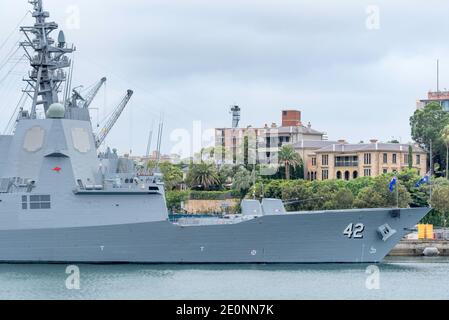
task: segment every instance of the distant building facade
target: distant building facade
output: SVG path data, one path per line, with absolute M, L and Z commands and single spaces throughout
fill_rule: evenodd
M 445 111 L 449 112 L 449 91 L 439 91 L 435 92 L 429 92 L 428 95 L 427 99 L 419 100 L 417 103 L 417 108 L 420 109 L 424 108 L 424 107 L 430 103 L 435 102 L 439 103 Z
M 306 179 L 311 180 L 322 180 L 335 179 L 350 180 L 366 176 L 373 177 L 392 172 L 398 172 L 409 167 L 409 144 L 381 143 L 372 139 L 370 143 L 362 144 L 349 144 L 342 141 L 324 147 L 308 153 L 307 158 L 307 170 Z M 427 152 L 417 146 L 412 146 L 412 166 L 417 170 L 419 175 L 424 175 L 427 171 Z
M 304 166 L 304 176 L 306 179 L 307 173 L 311 170 L 315 170 L 309 168 L 309 162 L 308 160 L 310 155 L 314 155 L 316 151 L 328 146 L 339 143 L 337 141 L 319 140 L 301 140 L 294 144 L 293 143 L 293 147 L 303 160 Z
M 172 155 L 159 154 L 159 152 L 158 151 L 154 151 L 148 156 L 132 156 L 125 154 L 125 158 L 126 157 L 132 160 L 136 163 L 136 165 L 144 167 L 145 166 L 151 161 L 155 162 L 159 160 L 160 163 L 169 163 L 176 164 L 180 162 L 180 158 L 179 155 L 172 154 Z
M 301 119 L 301 112 L 297 110 L 286 110 L 282 112 L 282 126 L 278 126 L 274 123 L 260 128 L 249 127 L 245 128 L 219 128 L 215 129 L 215 159 L 218 165 L 227 164 L 236 164 L 243 163 L 244 158 L 250 158 L 250 163 L 265 164 L 278 164 L 277 158 L 279 150 L 285 145 L 294 145 L 302 141 L 322 141 L 326 139 L 324 132 L 314 130 L 310 124 L 303 126 Z

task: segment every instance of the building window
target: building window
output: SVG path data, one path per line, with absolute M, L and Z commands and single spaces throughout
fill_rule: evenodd
M 383 163 L 386 164 L 388 163 L 388 155 L 389 154 L 385 153 L 383 155 Z
M 312 157 L 312 166 L 316 166 L 317 165 L 317 161 L 316 157 Z
M 384 168 L 383 170 L 383 174 L 387 174 L 388 173 L 388 169 Z
M 340 180 L 342 179 L 342 175 L 341 171 L 338 171 L 336 174 L 336 178 Z
M 328 166 L 329 164 L 329 156 L 327 155 L 323 155 L 322 158 L 322 165 L 324 166 Z
M 364 153 L 364 164 L 367 165 L 371 165 L 371 155 L 370 153 L 366 153 L 365 155 Z
M 392 163 L 395 164 L 397 163 L 397 154 L 393 154 L 392 157 Z
M 328 180 L 329 178 L 329 171 L 327 170 L 322 170 L 322 180 Z
M 364 176 L 366 177 L 370 177 L 371 175 L 371 169 L 364 169 Z
M 409 160 L 409 154 L 404 154 L 404 164 L 408 164 Z
M 357 179 L 358 177 L 358 171 L 354 171 L 353 174 L 353 179 Z
M 350 172 L 349 171 L 345 171 L 344 177 L 345 175 L 345 180 L 348 181 L 350 180 Z
M 338 167 L 357 167 L 358 165 L 358 157 L 356 156 L 339 156 L 335 157 L 335 166 Z
M 421 164 L 421 156 L 420 155 L 416 155 L 416 164 L 419 165 Z

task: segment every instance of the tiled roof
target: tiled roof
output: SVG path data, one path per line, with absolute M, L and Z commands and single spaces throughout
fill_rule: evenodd
M 338 143 L 334 144 L 328 145 L 316 151 L 316 153 L 322 153 L 326 152 L 333 153 L 331 152 L 344 153 L 358 152 L 371 151 L 388 151 L 403 152 L 407 152 L 409 148 L 408 144 L 383 143 L 358 144 L 344 144 Z M 426 153 L 423 149 L 413 144 L 413 152 L 417 152 Z
M 323 135 L 326 133 L 321 132 L 311 128 L 303 126 L 298 126 L 300 127 L 281 127 L 275 128 L 273 129 L 277 129 L 279 133 L 285 133 L 296 132 L 304 134 L 319 135 Z
M 302 140 L 292 145 L 296 149 L 305 149 L 303 148 L 310 149 L 320 149 L 330 145 L 336 144 L 339 143 L 335 141 L 319 140 Z

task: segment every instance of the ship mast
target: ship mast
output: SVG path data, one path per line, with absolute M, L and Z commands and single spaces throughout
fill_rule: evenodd
M 49 12 L 43 10 L 42 0 L 30 0 L 28 1 L 33 7 L 32 17 L 36 20 L 34 26 L 26 26 L 19 28 L 26 35 L 26 41 L 20 43 L 20 46 L 24 48 L 26 54 L 30 62 L 32 69 L 24 80 L 28 83 L 30 89 L 24 90 L 32 100 L 32 105 L 30 115 L 30 119 L 35 119 L 37 106 L 42 105 L 45 113 L 51 105 L 59 102 L 58 94 L 61 90 L 61 86 L 66 80 L 66 73 L 62 70 L 71 66 L 71 60 L 65 55 L 75 51 L 74 47 L 67 47 L 64 34 L 61 30 L 55 47 L 55 40 L 50 37 L 51 32 L 59 28 L 55 22 L 47 22 L 46 19 L 50 17 Z

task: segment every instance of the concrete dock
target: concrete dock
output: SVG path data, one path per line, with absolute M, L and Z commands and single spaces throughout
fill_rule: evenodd
M 389 256 L 423 256 L 425 248 L 434 248 L 438 249 L 439 256 L 449 256 L 449 241 L 445 240 L 403 240 L 390 252 Z

